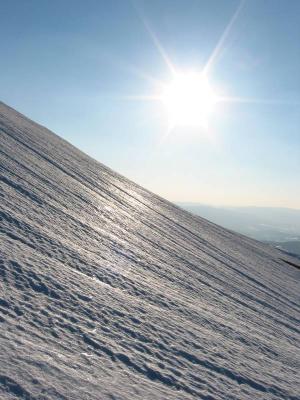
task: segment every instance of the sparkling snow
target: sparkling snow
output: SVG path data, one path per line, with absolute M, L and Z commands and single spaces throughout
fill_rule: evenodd
M 0 210 L 1 231 L 0 264 L 0 399 L 105 399 L 123 400 L 188 399 L 299 399 L 300 389 L 299 321 L 300 297 L 298 261 L 271 247 L 231 232 L 192 215 L 135 184 L 94 160 L 46 129 L 0 103 Z

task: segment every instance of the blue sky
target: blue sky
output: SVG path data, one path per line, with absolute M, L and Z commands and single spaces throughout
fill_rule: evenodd
M 0 28 L 0 93 L 3 101 L 54 131 L 93 157 L 151 190 L 173 201 L 190 201 L 218 205 L 243 205 L 300 207 L 300 0 L 246 0 L 242 3 L 236 0 L 149 0 L 145 1 L 57 0 L 0 0 L 1 23 Z M 153 32 L 176 69 L 202 71 L 235 13 L 240 6 L 239 13 L 227 34 L 209 72 L 209 79 L 215 89 L 222 94 L 252 101 L 220 104 L 210 121 L 210 135 L 203 135 L 187 127 L 178 127 L 165 138 L 168 122 L 163 105 L 158 101 L 143 101 L 127 97 L 138 95 L 152 96 L 158 88 L 153 78 L 163 83 L 170 80 L 170 71 L 147 27 Z

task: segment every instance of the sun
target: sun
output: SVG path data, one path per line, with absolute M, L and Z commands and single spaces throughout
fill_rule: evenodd
M 203 74 L 191 73 L 184 73 L 180 74 L 176 73 L 173 79 L 168 85 L 164 85 L 161 93 L 160 98 L 165 107 L 168 114 L 169 123 L 171 127 L 181 126 L 206 127 L 217 102 L 217 97 L 209 83 L 207 78 Z

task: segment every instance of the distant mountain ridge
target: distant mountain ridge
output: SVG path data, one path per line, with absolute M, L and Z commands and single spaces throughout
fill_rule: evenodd
M 298 260 L 270 246 L 230 231 L 192 214 L 146 190 L 96 161 L 57 136 L 4 104 L 0 102 L 0 220 L 1 224 L 0 267 L 0 400 L 24 399 L 29 400 L 201 400 L 297 399 L 299 391 L 300 296 Z

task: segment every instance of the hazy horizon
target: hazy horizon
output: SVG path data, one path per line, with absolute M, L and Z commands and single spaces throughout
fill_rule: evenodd
M 300 134 L 300 47 L 297 39 L 300 35 L 300 2 L 296 0 L 210 1 L 141 1 L 117 0 L 113 2 L 89 0 L 84 3 L 78 0 L 42 2 L 35 0 L 25 1 L 0 1 L 2 14 L 0 51 L 1 55 L 0 76 L 1 100 L 53 131 L 99 161 L 150 190 L 174 202 L 192 202 L 222 207 L 255 206 L 300 209 Z M 204 70 L 208 84 L 199 81 L 199 93 L 193 93 L 193 85 Z M 173 84 L 174 76 L 180 76 L 181 82 Z
M 179 201 L 178 205 L 182 208 L 225 228 L 263 242 L 278 246 L 282 249 L 289 252 L 300 256 L 300 209 L 260 207 L 215 207 L 207 205 L 203 205 L 198 203 L 180 203 Z
M 174 203 L 177 204 L 197 205 L 207 207 L 216 208 L 233 209 L 231 208 L 238 209 L 248 209 L 246 208 L 255 209 L 265 209 L 263 208 L 270 209 L 283 210 L 300 211 L 300 208 L 284 207 L 265 206 L 251 205 L 236 205 L 230 204 L 232 205 L 217 204 L 219 203 L 212 204 L 204 203 L 196 201 L 179 201 L 175 200 Z

